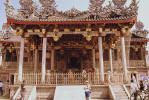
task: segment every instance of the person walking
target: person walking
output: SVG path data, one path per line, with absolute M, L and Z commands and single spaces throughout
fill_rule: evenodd
M 86 100 L 91 100 L 91 87 L 88 81 L 86 81 L 86 85 L 84 89 L 85 90 L 85 94 Z

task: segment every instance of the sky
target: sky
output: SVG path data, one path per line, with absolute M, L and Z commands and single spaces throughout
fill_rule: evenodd
M 86 10 L 88 8 L 89 0 L 56 0 L 57 8 L 60 10 L 67 10 L 72 8 L 73 7 L 74 7 L 80 10 Z M 138 19 L 138 20 L 143 22 L 145 27 L 145 29 L 149 30 L 149 12 L 148 14 L 149 6 L 149 0 L 140 0 L 139 3 Z M 5 0 L 0 0 L 0 31 L 2 28 L 2 24 L 5 23 L 6 23 L 6 17 L 4 4 Z M 15 7 L 15 8 L 19 8 L 19 4 L 18 1 L 20 0 L 10 0 Z M 36 2 L 39 0 L 32 0 Z M 129 2 L 132 0 L 127 0 L 127 2 Z M 111 0 L 106 0 L 106 2 L 110 1 Z

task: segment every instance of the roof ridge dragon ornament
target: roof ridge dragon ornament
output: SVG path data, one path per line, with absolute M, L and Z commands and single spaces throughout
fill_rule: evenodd
M 127 0 L 113 0 L 109 1 L 109 4 L 104 4 L 105 0 L 90 0 L 89 8 L 85 11 L 80 11 L 75 8 L 73 8 L 67 11 L 59 11 L 57 10 L 55 0 L 39 0 L 39 2 L 41 5 L 41 7 L 35 6 L 33 0 L 20 0 L 20 4 L 21 6 L 19 10 L 20 11 L 15 10 L 12 5 L 10 5 L 7 1 L 5 5 L 6 7 L 6 13 L 8 18 L 11 18 L 16 20 L 20 20 L 37 21 L 52 21 L 75 20 L 114 20 L 120 20 L 127 19 L 132 17 L 136 17 L 138 9 L 137 3 L 136 0 L 132 0 L 132 1 L 129 6 L 125 6 L 125 4 Z M 10 0 L 6 0 L 8 1 Z
M 33 12 L 33 7 L 34 9 L 33 5 L 33 1 L 31 0 L 20 0 L 19 2 L 21 6 L 20 10 L 18 11 L 22 14 L 20 15 L 24 15 L 22 16 L 26 18 L 30 17 L 30 16 Z
M 55 0 L 39 0 L 40 4 L 41 2 L 42 7 L 40 15 L 42 15 L 43 19 L 44 18 L 55 15 L 56 11 L 57 13 Z

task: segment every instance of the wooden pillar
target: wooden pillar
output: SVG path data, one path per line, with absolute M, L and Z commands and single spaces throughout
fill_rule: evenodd
M 125 44 L 125 40 L 123 35 L 121 38 L 121 42 L 122 56 L 122 61 L 124 72 L 124 80 L 127 81 L 127 80 L 128 74 L 127 76 L 128 72 L 127 68 L 126 55 Z
M 102 36 L 98 37 L 98 41 L 99 51 L 99 58 L 100 72 L 100 78 L 101 82 L 105 83 L 104 82 L 104 69 L 103 56 L 103 50 L 102 41 L 102 37 L 100 37 Z
M 43 41 L 42 54 L 42 70 L 41 68 L 42 72 L 42 76 L 41 80 L 44 84 L 45 81 L 46 71 L 46 56 L 47 42 L 47 38 L 45 37 L 44 36 Z
M 23 80 L 23 68 L 24 54 L 24 38 L 21 38 L 20 49 L 19 63 L 18 74 L 18 79 L 21 83 Z
M 54 57 L 55 51 L 52 47 L 51 54 L 51 69 L 53 72 L 54 68 Z

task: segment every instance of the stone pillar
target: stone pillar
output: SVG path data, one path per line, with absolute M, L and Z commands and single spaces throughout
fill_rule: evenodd
M 47 42 L 47 38 L 45 37 L 44 36 L 43 41 L 42 54 L 42 76 L 41 81 L 44 82 L 45 82 L 46 70 L 46 56 Z
M 102 39 L 101 35 L 98 39 L 99 53 L 99 58 L 100 72 L 100 78 L 101 82 L 105 83 L 104 82 L 104 69 L 103 56 L 103 48 L 102 43 Z
M 96 68 L 96 62 L 95 53 L 95 49 L 93 47 L 92 51 L 92 55 L 93 65 L 94 71 Z
M 38 49 L 35 49 L 34 62 L 34 72 L 37 72 L 38 60 Z
M 146 49 L 147 48 L 143 47 L 143 53 L 142 51 L 143 54 L 144 66 L 148 68 L 148 51 L 144 49 Z
M 109 51 L 109 55 L 110 65 L 110 70 L 113 76 L 113 64 L 112 53 L 112 49 L 110 47 Z
M 24 54 L 24 38 L 21 38 L 20 47 L 20 51 L 19 62 L 18 75 L 18 79 L 21 83 L 23 80 L 23 68 Z
M 51 69 L 53 72 L 54 68 L 54 57 L 55 51 L 52 47 L 51 54 Z
M 0 68 L 2 66 L 3 62 L 3 56 L 1 48 L 2 46 L 0 43 Z
M 126 55 L 125 44 L 125 40 L 123 35 L 121 38 L 121 42 L 122 56 L 122 63 L 124 71 L 124 80 L 127 81 L 127 80 L 128 74 L 127 76 L 128 72 L 127 68 Z

